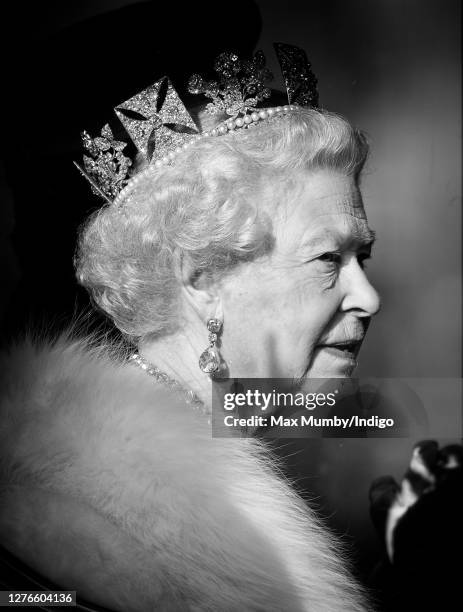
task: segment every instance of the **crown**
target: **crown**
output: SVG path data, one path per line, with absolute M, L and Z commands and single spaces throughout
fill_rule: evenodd
M 221 136 L 238 129 L 251 127 L 270 118 L 282 116 L 307 106 L 318 107 L 317 81 L 304 50 L 284 43 L 275 43 L 274 47 L 286 87 L 288 106 L 265 107 L 264 102 L 272 95 L 268 84 L 274 76 L 267 67 L 264 54 L 259 50 L 251 60 L 242 61 L 236 53 L 226 52 L 218 56 L 214 65 L 216 79 L 208 81 L 198 74 L 192 75 L 188 82 L 188 93 L 211 100 L 205 107 L 205 112 L 218 118 L 217 126 L 210 131 L 200 131 L 168 77 L 163 77 L 114 109 L 119 120 L 142 159 L 146 168 L 141 173 L 131 176 L 131 170 L 134 165 L 132 159 L 123 153 L 129 143 L 116 140 L 108 123 L 103 127 L 100 135 L 93 138 L 86 132 L 81 133 L 85 152 L 82 165 L 73 162 L 91 185 L 92 191 L 111 204 L 119 204 L 145 173 L 164 164 L 172 163 L 177 153 L 201 138 Z

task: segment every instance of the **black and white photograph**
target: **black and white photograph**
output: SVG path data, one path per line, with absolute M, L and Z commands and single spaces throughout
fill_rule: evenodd
M 72 608 L 89 612 L 448 612 L 460 607 L 463 455 L 462 424 L 461 5 L 460 0 L 248 0 L 177 3 L 148 0 L 74 0 L 7 3 L 2 19 L 2 134 L 0 158 L 0 251 L 3 282 L 0 303 L 0 607 L 50 611 Z

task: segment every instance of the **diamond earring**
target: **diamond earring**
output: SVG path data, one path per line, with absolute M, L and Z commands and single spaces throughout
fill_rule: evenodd
M 222 326 L 222 321 L 216 318 L 212 318 L 207 321 L 207 328 L 209 332 L 208 337 L 210 345 L 199 357 L 199 366 L 202 371 L 209 374 L 216 372 L 219 368 L 221 359 L 216 345 L 218 334 L 221 330 Z

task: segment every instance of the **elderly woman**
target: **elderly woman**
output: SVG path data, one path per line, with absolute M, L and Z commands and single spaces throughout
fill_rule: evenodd
M 295 102 L 283 107 L 255 107 L 266 96 L 262 93 L 223 119 L 212 112 L 196 115 L 200 133 L 191 126 L 170 83 L 164 81 L 145 93 L 139 105 L 121 105 L 116 112 L 149 163 L 127 182 L 117 172 L 129 165 L 108 128 L 95 142 L 86 135 L 89 152 L 114 153 L 112 183 L 97 180 L 106 177 L 94 157 L 83 169 L 95 189 L 112 202 L 96 212 L 82 229 L 76 261 L 78 280 L 90 290 L 94 301 L 137 348 L 128 360 L 101 346 L 65 338 L 39 347 L 27 344 L 12 351 L 2 368 L 7 390 L 2 402 L 0 534 L 6 548 L 52 582 L 102 606 L 119 611 L 357 611 L 367 609 L 362 592 L 350 575 L 334 539 L 278 473 L 269 454 L 257 439 L 212 439 L 210 429 L 211 375 L 238 377 L 280 377 L 301 379 L 350 376 L 369 321 L 380 305 L 363 269 L 373 242 L 359 191 L 359 178 L 368 150 L 363 136 L 341 117 Z M 218 103 L 228 99 L 197 77 L 191 87 Z M 147 92 L 158 97 L 148 138 L 146 106 Z M 205 133 L 205 121 L 218 126 Z M 231 74 L 236 83 L 240 72 L 235 66 Z M 141 130 L 135 112 L 145 120 Z M 223 70 L 221 85 L 231 75 Z M 163 117 L 161 105 L 170 105 Z

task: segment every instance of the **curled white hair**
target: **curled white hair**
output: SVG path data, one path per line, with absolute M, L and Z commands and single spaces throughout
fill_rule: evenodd
M 298 173 L 324 169 L 336 170 L 358 180 L 368 152 L 366 138 L 339 115 L 312 109 L 302 109 L 295 113 L 220 137 L 202 139 L 178 155 L 173 166 L 161 167 L 141 180 L 122 209 L 109 205 L 95 212 L 81 229 L 75 261 L 78 281 L 88 289 L 96 305 L 107 314 L 124 334 L 133 341 L 148 335 L 163 335 L 173 332 L 180 324 L 180 283 L 176 270 L 179 259 L 185 259 L 196 274 L 223 275 L 241 262 L 250 261 L 272 250 L 273 232 L 269 208 L 270 202 L 263 195 L 272 181 L 280 185 L 291 181 Z

